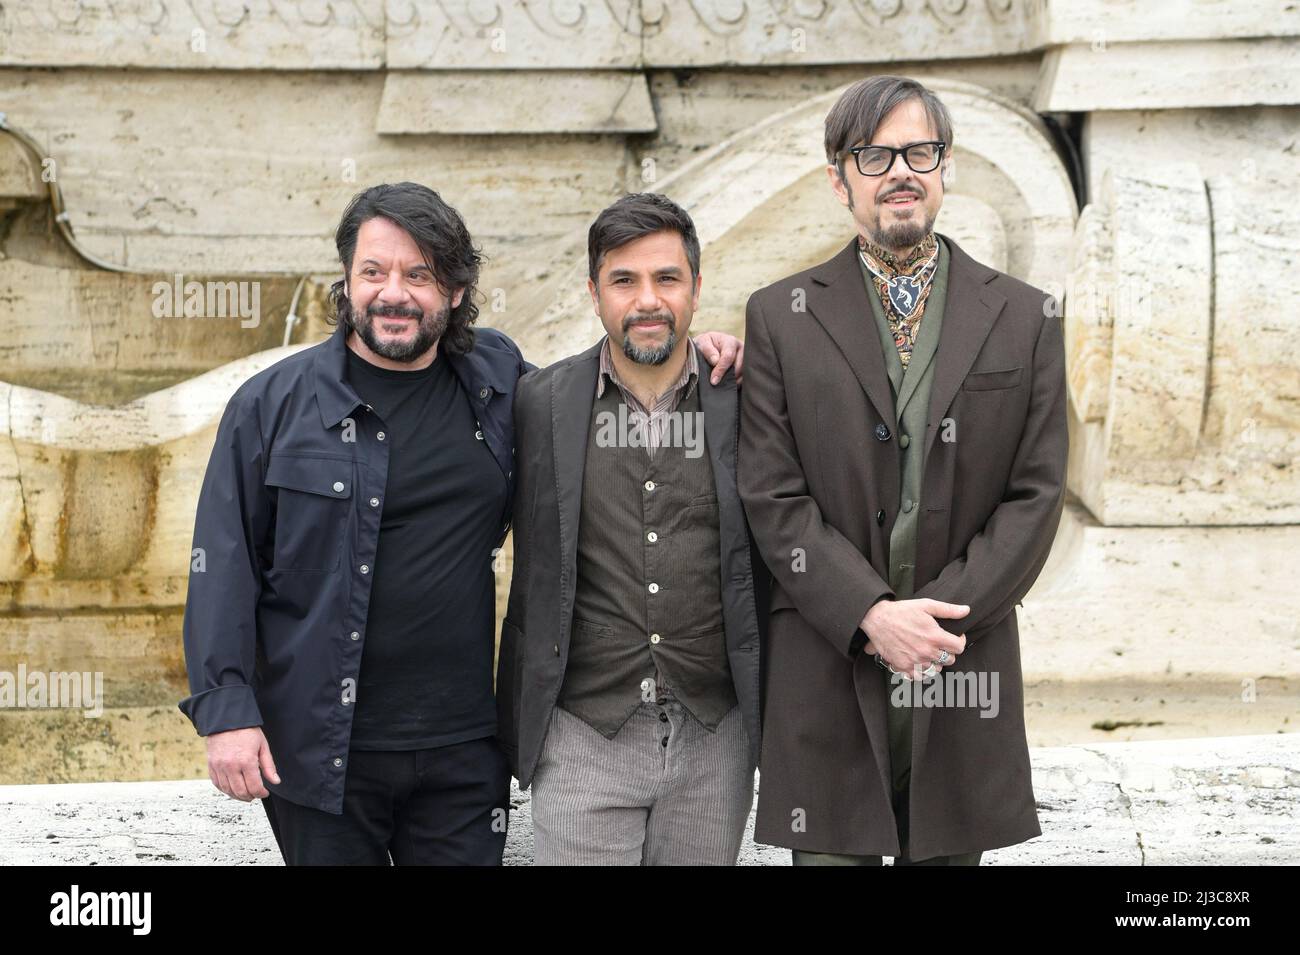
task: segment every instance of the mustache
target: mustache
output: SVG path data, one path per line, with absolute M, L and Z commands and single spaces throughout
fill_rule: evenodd
M 419 320 L 425 316 L 420 308 L 389 305 L 378 305 L 372 304 L 366 308 L 366 316 L 371 317 L 407 317 Z
M 625 333 L 632 325 L 640 323 L 665 322 L 671 328 L 675 326 L 674 318 L 671 313 L 666 312 L 662 312 L 651 315 L 629 315 L 623 320 L 622 328 Z
M 883 202 L 896 195 L 903 194 L 910 194 L 915 196 L 919 199 L 924 199 L 924 191 L 918 187 L 907 185 L 903 185 L 877 196 L 878 203 Z

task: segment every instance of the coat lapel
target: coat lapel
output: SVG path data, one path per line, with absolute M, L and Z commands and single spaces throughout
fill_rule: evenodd
M 551 416 L 561 552 L 560 576 L 561 640 L 567 641 L 576 583 L 576 555 L 587 442 L 599 368 L 599 353 L 604 341 L 600 342 L 557 371 L 551 379 Z
M 856 235 L 842 251 L 812 273 L 812 285 L 808 292 L 808 308 L 836 343 L 881 419 L 891 423 L 896 421 L 893 398 L 878 335 L 872 317 L 872 309 L 857 259 L 857 239 Z
M 944 235 L 944 240 L 952 252 L 942 332 L 934 360 L 935 369 L 930 402 L 925 454 L 926 461 L 936 436 L 956 394 L 982 347 L 994 323 L 1006 304 L 1006 299 L 987 285 L 998 273 L 972 259 L 951 239 Z

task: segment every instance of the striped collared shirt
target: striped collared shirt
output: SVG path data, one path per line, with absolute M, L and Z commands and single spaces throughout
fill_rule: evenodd
M 610 341 L 607 335 L 600 353 L 596 398 L 602 398 L 607 378 L 619 387 L 629 411 L 629 421 L 636 427 L 639 441 L 652 459 L 656 449 L 662 446 L 671 424 L 670 414 L 675 411 L 682 400 L 690 396 L 698 381 L 699 360 L 695 343 L 688 337 L 687 357 L 680 375 L 653 403 L 652 407 L 646 407 L 620 379 L 612 358 Z

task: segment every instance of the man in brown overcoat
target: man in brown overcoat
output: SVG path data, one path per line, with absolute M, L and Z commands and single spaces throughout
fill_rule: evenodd
M 952 124 L 939 98 L 914 80 L 883 75 L 854 84 L 834 106 L 826 120 L 827 167 L 833 191 L 851 213 L 858 234 L 832 259 L 753 293 L 748 303 L 738 483 L 754 537 L 774 579 L 764 663 L 764 708 L 756 841 L 792 848 L 795 864 L 881 864 L 887 854 L 898 864 L 977 865 L 982 852 L 1039 836 L 1025 728 L 1016 608 L 1046 562 L 1062 511 L 1068 447 L 1062 329 L 1050 295 L 977 262 L 933 228 L 952 169 Z

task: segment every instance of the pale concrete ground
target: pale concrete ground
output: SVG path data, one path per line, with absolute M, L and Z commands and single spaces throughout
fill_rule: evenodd
M 1031 752 L 1042 837 L 1020 845 L 986 853 L 983 862 L 994 865 L 1300 864 L 1300 734 L 1265 735 L 1033 748 Z M 193 781 L 0 786 L 0 864 L 279 864 L 280 860 L 261 806 L 227 799 L 205 781 Z M 506 864 L 528 864 L 533 841 L 526 793 L 514 792 Z M 753 844 L 752 817 L 741 855 L 742 865 L 789 865 L 787 850 Z

